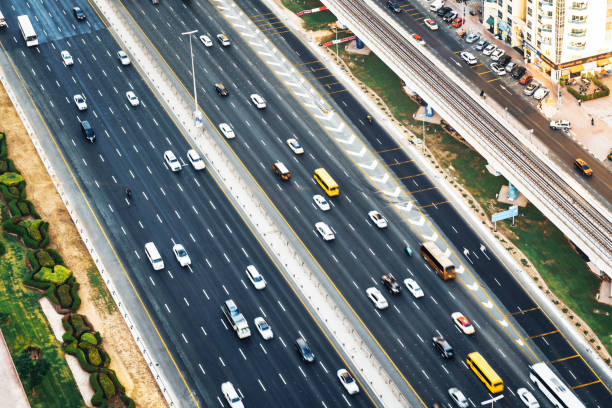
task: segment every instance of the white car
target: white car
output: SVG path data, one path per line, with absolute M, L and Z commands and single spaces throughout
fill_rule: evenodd
M 133 91 L 127 91 L 126 94 L 126 96 L 130 104 L 130 105 L 134 107 L 139 105 L 139 99 L 135 94 Z
M 267 323 L 263 317 L 255 317 L 254 322 L 255 326 L 260 334 L 264 340 L 269 340 L 273 338 L 273 332 L 271 328 L 268 323 Z
M 176 172 L 180 171 L 182 167 L 180 163 L 175 155 L 172 151 L 169 150 L 164 152 L 164 159 L 166 163 L 171 170 L 171 171 Z
M 266 282 L 262 275 L 260 274 L 254 265 L 248 265 L 246 268 L 246 273 L 248 278 L 253 285 L 257 290 L 261 290 L 265 288 L 266 288 Z
M 323 196 L 319 195 L 313 195 L 313 200 L 320 210 L 324 211 L 328 211 L 332 208 L 331 207 L 329 203 Z
M 61 52 L 61 57 L 63 62 L 65 66 L 70 66 L 74 64 L 73 58 L 72 57 L 69 51 L 65 50 L 64 50 L 62 51 Z
M 438 26 L 434 19 L 427 19 L 425 21 L 424 19 L 424 24 L 431 30 L 438 30 Z
M 240 397 L 236 391 L 232 383 L 230 381 L 222 383 L 221 388 L 223 394 L 230 407 L 231 408 L 244 408 L 244 405 Z
M 541 100 L 545 98 L 549 93 L 549 91 L 548 89 L 544 87 L 540 87 L 533 95 L 533 97 L 537 100 Z
M 377 309 L 382 310 L 388 308 L 388 303 L 380 291 L 380 290 L 374 287 L 370 287 L 366 289 L 366 293 L 368 297 L 373 303 Z
M 184 267 L 192 264 L 190 258 L 182 244 L 175 244 L 172 248 L 174 254 L 181 267 Z
M 500 49 L 497 49 L 491 53 L 490 57 L 492 61 L 497 61 L 505 54 L 504 50 Z
M 318 222 L 315 224 L 315 228 L 325 241 L 331 241 L 335 239 L 335 234 L 327 224 L 323 222 Z
M 339 369 L 337 372 L 337 376 L 343 386 L 350 395 L 355 394 L 359 392 L 359 388 L 357 383 L 355 380 L 346 369 Z
M 222 46 L 226 47 L 231 45 L 229 38 L 226 35 L 222 34 L 218 34 L 217 37 L 218 41 L 220 42 Z
M 424 296 L 423 290 L 421 288 L 418 284 L 417 282 L 410 278 L 404 279 L 404 283 L 407 288 L 412 294 L 415 298 L 420 298 Z
M 81 94 L 77 94 L 73 96 L 73 99 L 79 111 L 82 111 L 87 110 L 87 104 L 85 99 L 83 95 Z
M 254 105 L 259 109 L 265 109 L 266 107 L 266 102 L 264 99 L 264 98 L 257 94 L 251 94 L 250 97 L 251 100 Z
M 469 404 L 467 399 L 464 395 L 458 388 L 454 387 L 451 388 L 447 390 L 452 400 L 461 408 L 468 408 Z
M 477 60 L 474 56 L 474 55 L 468 52 L 462 52 L 461 51 L 460 56 L 464 62 L 465 61 L 468 65 L 473 65 L 477 64 Z
M 200 35 L 199 38 L 205 47 L 212 47 L 213 45 L 213 44 L 210 38 L 206 35 Z
M 490 44 L 486 47 L 485 47 L 483 51 L 482 51 L 484 55 L 490 56 L 497 48 L 494 44 Z
M 192 149 L 191 149 L 187 151 L 187 156 L 189 161 L 195 170 L 202 170 L 206 167 L 204 162 L 196 151 Z
M 231 139 L 235 138 L 235 134 L 233 130 L 229 124 L 225 123 L 219 123 L 219 128 L 221 132 L 227 139 Z
M 304 150 L 300 143 L 294 138 L 290 138 L 286 140 L 286 143 L 290 148 L 296 155 L 300 155 L 304 153 Z
M 120 50 L 117 52 L 117 56 L 122 65 L 126 66 L 129 65 L 130 65 L 130 60 L 126 53 L 122 50 Z
M 513 62 L 509 62 L 505 67 L 505 69 L 507 73 L 511 73 L 512 69 L 514 69 L 517 65 L 517 63 Z
M 459 312 L 451 313 L 451 317 L 456 326 L 465 334 L 466 334 L 470 335 L 475 333 L 475 331 L 474 327 L 470 322 L 463 314 Z
M 530 408 L 540 408 L 540 406 L 538 402 L 531 392 L 525 388 L 519 388 L 518 390 L 517 388 L 517 393 L 520 399 L 525 405 L 526 406 Z
M 387 220 L 377 211 L 374 210 L 367 213 L 371 221 L 380 229 L 382 229 L 387 228 L 388 224 Z
M 506 74 L 506 72 L 502 66 L 501 66 L 497 63 L 492 63 L 491 65 L 490 63 L 490 67 L 493 72 L 499 76 L 502 76 Z

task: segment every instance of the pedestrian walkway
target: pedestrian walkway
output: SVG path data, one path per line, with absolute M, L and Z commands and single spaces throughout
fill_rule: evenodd
M 480 32 L 482 39 L 486 40 L 500 48 L 515 61 L 522 61 L 535 80 L 539 82 L 550 90 L 550 95 L 542 102 L 541 112 L 544 117 L 555 120 L 561 119 L 570 120 L 572 128 L 569 135 L 596 158 L 603 161 L 606 166 L 612 171 L 612 161 L 606 159 L 612 147 L 612 96 L 585 102 L 580 106 L 575 97 L 568 92 L 565 88 L 561 87 L 561 98 L 558 99 L 559 85 L 543 72 L 534 64 L 529 64 L 524 61 L 522 53 L 513 48 L 507 43 L 495 37 L 495 35 L 486 29 L 484 24 L 479 21 L 479 15 L 472 16 L 466 11 L 466 26 L 468 30 Z M 612 75 L 603 78 L 603 82 L 612 89 Z M 560 132 L 560 137 L 567 137 Z
M 14 365 L 7 345 L 1 330 L 0 331 L 0 377 L 2 380 L 0 383 L 0 407 L 23 408 L 29 408 L 30 405 L 23 388 L 19 377 Z

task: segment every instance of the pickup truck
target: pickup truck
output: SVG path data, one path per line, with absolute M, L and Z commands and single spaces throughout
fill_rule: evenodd
M 554 121 L 550 121 L 549 126 L 552 130 L 569 130 L 570 128 L 570 122 L 567 120 L 560 120 Z

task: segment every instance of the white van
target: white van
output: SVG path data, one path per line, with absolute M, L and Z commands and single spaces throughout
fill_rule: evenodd
M 5 22 L 5 17 L 3 15 L 1 11 L 0 12 L 0 27 L 7 27 L 6 20 Z
M 444 0 L 434 0 L 430 5 L 429 10 L 433 12 L 434 12 L 441 8 L 444 4 Z
M 164 268 L 164 264 L 163 260 L 154 243 L 153 242 L 149 242 L 144 245 L 146 255 L 152 266 L 154 270 L 160 270 Z

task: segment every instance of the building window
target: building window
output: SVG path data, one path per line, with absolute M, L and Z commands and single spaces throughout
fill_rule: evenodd
M 532 9 L 533 8 L 529 7 L 527 9 L 527 14 L 528 16 L 532 16 Z
M 512 14 L 512 6 L 510 5 L 508 5 L 507 8 L 509 14 Z
M 531 21 L 529 21 L 527 22 L 527 26 L 530 30 L 532 27 L 532 25 Z
M 580 16 L 572 15 L 571 18 L 570 22 L 576 24 L 582 24 L 586 22 L 586 16 Z
M 527 37 L 526 35 L 527 41 L 531 42 L 531 34 L 529 33 L 527 33 Z
M 503 0 L 497 0 L 497 2 L 499 6 L 503 6 Z
M 572 29 L 570 33 L 570 36 L 577 37 L 582 37 L 586 35 L 586 29 Z
M 507 24 L 510 26 L 512 26 L 512 21 L 511 17 L 508 17 L 507 20 Z
M 578 10 L 583 10 L 587 8 L 587 2 L 575 1 L 571 3 L 571 9 Z
M 498 11 L 498 18 L 501 19 L 503 18 L 503 15 L 501 11 Z

